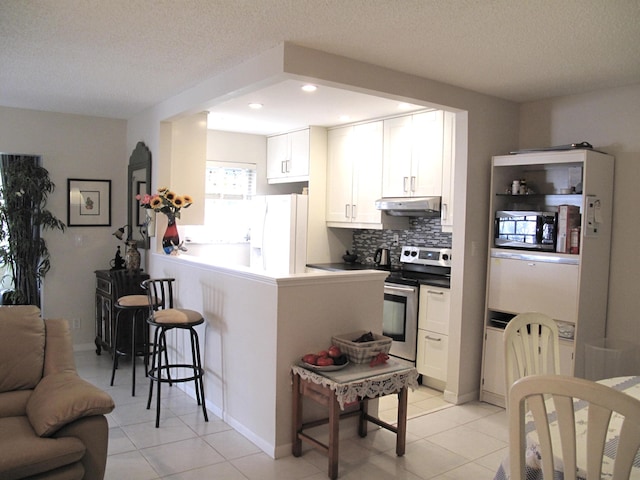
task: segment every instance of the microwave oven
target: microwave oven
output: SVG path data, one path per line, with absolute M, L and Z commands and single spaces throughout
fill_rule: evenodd
M 531 250 L 555 251 L 557 232 L 557 213 L 541 211 L 497 211 L 495 216 L 494 233 L 494 246 L 498 248 L 509 248 Z

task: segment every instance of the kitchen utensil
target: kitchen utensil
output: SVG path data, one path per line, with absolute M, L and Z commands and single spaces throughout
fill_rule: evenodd
M 374 261 L 377 266 L 390 266 L 390 252 L 388 248 L 378 248 L 374 256 Z
M 353 263 L 357 260 L 358 256 L 359 255 L 353 254 L 351 254 L 347 249 L 346 254 L 343 255 L 342 258 L 346 263 Z

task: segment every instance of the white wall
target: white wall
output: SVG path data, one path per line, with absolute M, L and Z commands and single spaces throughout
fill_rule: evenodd
M 58 317 L 81 320 L 81 329 L 73 331 L 75 344 L 93 344 L 95 336 L 95 269 L 109 269 L 109 262 L 114 256 L 117 245 L 125 246 L 112 236 L 112 232 L 126 223 L 127 168 L 130 152 L 126 147 L 126 121 L 119 120 L 0 107 L 0 152 L 42 155 L 43 163 L 56 187 L 47 204 L 47 208 L 57 217 L 67 223 L 67 182 L 68 178 L 111 180 L 112 220 L 110 227 L 72 227 L 63 232 L 46 230 L 43 235 L 51 254 L 51 268 L 44 280 L 43 315 L 50 318 Z
M 638 252 L 640 232 L 640 189 L 637 184 L 640 178 L 640 84 L 618 88 L 602 90 L 586 94 L 554 98 L 522 105 L 520 117 L 521 126 L 520 137 L 520 148 L 559 145 L 587 141 L 596 149 L 615 156 L 613 224 L 607 328 L 607 337 L 631 340 L 640 343 L 639 315 L 640 309 L 640 296 L 637 289 L 640 284 L 640 256 Z

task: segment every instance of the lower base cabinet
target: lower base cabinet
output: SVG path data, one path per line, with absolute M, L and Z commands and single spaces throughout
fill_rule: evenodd
M 418 329 L 418 350 L 417 363 L 416 367 L 419 373 L 431 379 L 444 383 L 446 382 L 447 370 L 448 336 L 438 333 L 426 330 Z M 429 382 L 429 380 L 423 378 L 423 382 Z
M 448 341 L 450 309 L 450 290 L 446 288 L 436 287 L 428 285 L 421 285 L 418 314 L 418 331 L 416 368 L 422 376 L 422 384 L 441 390 L 446 387 L 448 358 Z

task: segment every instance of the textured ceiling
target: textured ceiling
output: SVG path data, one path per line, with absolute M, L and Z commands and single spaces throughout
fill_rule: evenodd
M 521 102 L 640 82 L 640 0 L 175 0 L 0 0 L 0 105 L 23 108 L 119 118 L 127 118 L 285 41 L 356 59 L 514 101 Z

